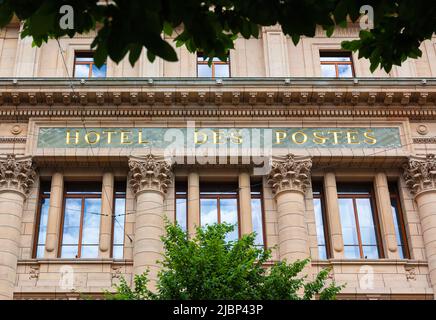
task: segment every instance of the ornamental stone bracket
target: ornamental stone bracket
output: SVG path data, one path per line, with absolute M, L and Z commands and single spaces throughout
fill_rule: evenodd
M 129 166 L 130 170 L 129 175 L 129 184 L 131 188 L 136 195 L 141 192 L 146 191 L 157 191 L 164 194 L 167 192 L 168 188 L 171 183 L 173 178 L 172 169 L 172 164 L 165 160 L 161 159 L 150 154 L 144 157 L 131 157 L 129 160 Z
M 0 157 L 0 191 L 9 190 L 16 191 L 25 195 L 29 193 L 31 188 L 35 181 L 36 177 L 36 173 L 34 165 L 31 157 L 18 157 L 12 154 L 5 156 Z
M 311 157 L 297 157 L 292 154 L 290 154 L 283 158 L 275 158 L 272 163 L 272 168 L 267 178 L 268 184 L 272 186 L 274 194 L 279 194 L 280 192 L 292 190 L 305 193 L 308 186 L 310 186 L 312 162 Z
M 428 154 L 426 158 L 420 157 L 411 157 L 408 162 L 404 166 L 404 177 L 406 184 L 410 189 L 413 194 L 416 195 L 422 192 L 429 190 L 436 190 L 436 158 L 434 154 Z

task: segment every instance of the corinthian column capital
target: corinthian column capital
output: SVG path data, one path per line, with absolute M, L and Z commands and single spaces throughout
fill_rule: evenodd
M 436 190 L 436 159 L 434 154 L 429 154 L 425 157 L 410 157 L 408 161 L 404 166 L 404 172 L 403 176 L 406 182 L 406 184 L 410 189 L 412 193 L 416 195 L 422 192 L 429 190 Z
M 168 162 L 162 159 L 157 158 L 151 154 L 144 157 L 131 157 L 129 160 L 129 166 L 130 170 L 129 177 L 129 184 L 135 194 L 144 191 L 157 191 L 165 194 L 172 180 L 172 165 Z
M 35 181 L 36 176 L 36 172 L 31 157 L 18 157 L 12 154 L 0 157 L 0 190 L 7 190 L 16 191 L 24 195 L 28 194 Z
M 304 193 L 310 184 L 310 180 L 312 164 L 312 161 L 310 157 L 304 157 L 298 158 L 291 154 L 283 158 L 273 160 L 271 171 L 268 176 L 268 182 L 272 187 L 275 194 L 277 194 L 283 191 L 287 191 L 292 190 Z

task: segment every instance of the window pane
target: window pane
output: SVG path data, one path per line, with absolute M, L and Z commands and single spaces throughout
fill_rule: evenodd
M 252 213 L 252 219 L 253 231 L 256 233 L 255 244 L 259 246 L 264 246 L 263 229 L 262 208 L 262 200 L 260 199 L 252 199 L 251 201 Z
M 49 208 L 50 198 L 44 198 L 41 200 L 40 213 L 39 228 L 38 233 L 37 248 L 36 257 L 39 258 L 43 257 L 44 253 L 44 249 L 46 240 L 47 225 Z
M 88 54 L 90 56 L 78 56 L 76 57 L 76 61 L 83 62 L 93 62 L 93 58 L 92 55 Z
M 65 208 L 63 228 L 63 234 L 62 241 L 63 245 L 78 245 L 79 239 L 80 223 L 81 213 L 82 199 L 67 198 L 65 201 Z M 63 257 L 63 251 L 62 254 Z
M 126 200 L 123 198 L 116 198 L 115 200 L 115 204 L 114 215 L 115 213 L 114 222 L 114 241 L 113 239 L 114 244 L 123 245 L 124 241 L 124 235 L 125 213 L 125 204 Z
M 211 68 L 206 64 L 199 64 L 197 65 L 198 77 L 212 77 L 212 68 Z
M 90 65 L 86 64 L 76 64 L 75 67 L 74 77 L 88 78 L 89 76 L 89 71 Z
M 187 229 L 187 199 L 186 199 L 178 198 L 180 199 L 176 199 L 176 221 L 185 233 Z
M 97 68 L 97 66 L 95 65 L 92 66 L 92 78 L 102 78 L 106 77 L 106 64 L 100 67 L 102 68 Z
M 339 199 L 339 206 L 341 222 L 343 237 L 345 247 L 346 246 L 359 245 L 358 241 L 356 224 L 355 219 L 353 201 L 352 199 Z M 348 258 L 353 258 L 351 257 L 345 256 Z
M 78 246 L 67 245 L 63 245 L 61 249 L 62 253 L 61 257 L 64 258 L 77 258 L 78 254 Z
M 113 250 L 113 258 L 116 259 L 123 259 L 124 255 L 124 247 L 120 245 L 114 245 Z
M 98 245 L 99 241 L 100 227 L 101 200 L 102 199 L 84 199 L 84 214 L 83 223 L 82 240 L 82 244 L 87 245 Z
M 318 246 L 319 250 L 318 251 L 320 260 L 321 259 L 326 259 L 327 257 L 326 244 L 324 230 L 324 224 L 323 217 L 322 204 L 321 199 L 315 199 L 313 200 L 314 204 L 314 208 L 315 216 L 316 227 Z
M 360 228 L 362 243 L 362 245 L 377 245 L 377 242 L 374 222 L 372 208 L 370 199 L 356 199 L 357 210 Z
M 336 76 L 336 69 L 335 65 L 331 65 L 323 64 L 321 66 L 321 71 L 322 77 L 326 77 L 335 78 Z
M 97 245 L 83 245 L 81 248 L 81 258 L 97 258 L 98 256 L 98 250 L 99 246 Z
M 319 260 L 326 260 L 328 259 L 326 246 L 320 245 L 318 247 L 318 256 Z
M 363 252 L 365 259 L 378 259 L 379 257 L 378 250 L 377 246 L 363 246 Z
M 338 65 L 338 74 L 339 78 L 342 78 L 353 77 L 352 66 L 350 65 Z
M 351 60 L 351 58 L 347 56 L 339 57 L 341 56 L 334 57 L 336 56 L 321 56 L 320 59 L 321 62 L 350 62 Z
M 215 77 L 220 78 L 220 77 L 224 78 L 225 77 L 229 77 L 230 75 L 230 68 L 229 64 L 215 64 Z
M 314 199 L 314 209 L 315 213 L 316 227 L 317 235 L 318 245 L 325 245 L 324 225 L 323 218 L 323 214 L 322 210 L 321 199 Z
M 344 254 L 347 259 L 359 259 L 361 258 L 359 248 L 358 246 L 345 246 L 344 249 Z
M 233 241 L 238 239 L 238 210 L 237 199 L 220 199 L 220 209 L 221 223 L 227 223 L 233 225 L 235 225 L 235 228 L 231 233 L 227 234 L 226 239 L 228 241 Z
M 201 225 L 202 227 L 213 224 L 218 223 L 217 206 L 217 200 L 215 199 L 201 199 L 200 201 L 201 221 Z

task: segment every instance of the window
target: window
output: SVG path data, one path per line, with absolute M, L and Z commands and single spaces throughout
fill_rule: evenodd
M 389 187 L 390 192 L 391 204 L 392 211 L 394 223 L 397 242 L 399 254 L 401 259 L 406 259 L 410 258 L 409 250 L 408 246 L 406 233 L 403 213 L 401 209 L 401 204 L 400 199 L 397 188 L 395 184 L 390 184 Z
M 235 184 L 200 184 L 200 224 L 202 227 L 217 223 L 226 223 L 235 225 L 234 231 L 228 234 L 226 240 L 229 241 L 237 240 L 239 236 L 238 217 L 239 217 L 238 210 L 238 186 Z
M 321 73 L 323 77 L 334 78 L 343 78 L 354 77 L 354 73 L 352 59 L 351 54 L 347 52 L 330 52 L 326 51 L 320 53 L 321 68 Z
M 74 77 L 79 78 L 102 78 L 106 77 L 106 70 L 107 68 L 105 64 L 99 68 L 94 64 L 93 52 L 75 52 L 74 69 Z
M 39 208 L 37 220 L 38 221 L 36 235 L 34 253 L 34 258 L 43 258 L 44 256 L 45 247 L 47 230 L 48 217 L 50 202 L 50 192 L 51 186 L 50 182 L 41 181 L 40 185 Z
M 263 213 L 262 188 L 262 182 L 251 184 L 251 198 L 252 220 L 253 232 L 256 232 L 255 245 L 263 247 L 265 245 L 264 236 L 264 231 L 263 224 L 264 226 Z
M 227 240 L 237 240 L 240 234 L 239 229 L 239 189 L 237 184 L 202 183 L 200 186 L 200 224 L 202 227 L 213 224 L 226 222 L 235 226 L 235 230 L 227 236 Z M 264 235 L 264 223 L 262 193 L 262 183 L 251 184 L 251 197 L 252 219 L 253 230 L 256 234 L 255 243 L 258 246 L 265 246 Z M 176 181 L 176 210 L 175 215 L 176 221 L 181 228 L 186 232 L 187 228 L 187 185 L 186 181 Z
M 124 255 L 123 251 L 124 251 L 125 226 L 126 208 L 126 181 L 115 181 L 114 192 L 114 208 L 113 225 L 112 223 L 113 231 L 113 238 L 112 257 L 115 259 L 123 259 Z
M 327 229 L 325 214 L 323 195 L 323 188 L 322 184 L 313 184 L 313 193 L 314 199 L 313 199 L 315 218 L 317 236 L 318 250 L 318 256 L 320 260 L 325 260 L 329 258 L 329 253 L 328 242 L 326 239 L 326 235 L 328 234 Z
M 197 53 L 197 77 L 218 78 L 223 78 L 230 77 L 230 64 L 228 57 L 226 61 L 222 61 L 218 58 L 213 58 L 212 64 L 210 67 L 208 64 L 208 59 L 205 59 L 201 53 Z
M 338 186 L 339 207 L 344 245 L 345 258 L 350 259 L 378 259 L 382 251 L 379 247 L 380 241 L 380 235 L 378 225 L 375 223 L 378 221 L 373 199 L 373 195 L 371 186 L 361 185 L 352 185 L 344 184 Z
M 98 258 L 101 208 L 101 192 L 102 188 L 101 183 L 80 182 L 71 182 L 65 184 L 64 207 L 64 211 L 62 227 L 62 236 L 60 254 L 61 258 Z
M 186 180 L 185 182 L 181 182 L 177 181 L 175 186 L 176 192 L 176 221 L 185 233 L 187 230 L 187 189 Z

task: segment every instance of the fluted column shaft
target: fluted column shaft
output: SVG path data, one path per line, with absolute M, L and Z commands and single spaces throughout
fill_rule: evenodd
M 101 210 L 102 214 L 100 220 L 100 231 L 99 256 L 102 258 L 109 258 L 111 253 L 112 227 L 113 216 L 114 212 L 113 208 L 114 204 L 114 176 L 112 172 L 108 172 L 103 174 L 102 185 L 102 195 Z
M 268 177 L 268 182 L 273 188 L 277 202 L 278 218 L 279 254 L 281 260 L 286 260 L 289 262 L 293 262 L 298 259 L 305 259 L 309 257 L 309 252 L 308 237 L 305 219 L 305 192 L 310 183 L 310 172 L 312 165 L 310 158 L 295 158 L 292 154 L 285 158 L 273 161 L 272 169 Z
M 136 276 L 149 270 L 149 287 L 152 291 L 156 288 L 157 277 L 160 267 L 159 261 L 162 261 L 163 245 L 161 238 L 165 233 L 164 222 L 164 202 L 166 193 L 172 177 L 170 164 L 160 160 L 150 155 L 144 158 L 131 157 L 129 163 L 130 168 L 129 183 L 136 197 L 135 236 L 133 254 L 133 271 Z
M 0 210 L 0 300 L 13 299 L 16 277 L 16 272 L 19 253 L 19 247 L 21 232 L 21 226 L 24 202 L 29 191 L 34 182 L 35 176 L 35 172 L 30 158 L 17 158 L 13 155 L 10 155 L 5 158 L 0 158 L 0 197 L 1 201 Z

